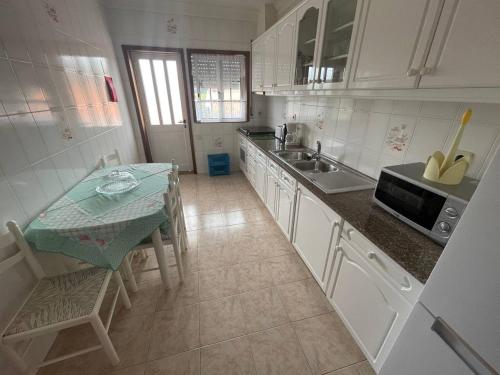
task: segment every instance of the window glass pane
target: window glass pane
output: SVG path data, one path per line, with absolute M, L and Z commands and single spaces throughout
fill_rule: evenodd
M 233 55 L 229 54 L 214 55 L 210 54 L 194 53 L 190 56 L 193 81 L 193 87 L 197 122 L 246 121 L 246 99 L 247 95 L 246 70 L 246 59 L 245 55 L 237 54 Z M 207 106 L 202 111 L 202 106 L 196 103 L 200 101 L 208 101 Z
M 172 103 L 172 107 L 174 115 L 175 123 L 180 124 L 184 119 L 182 107 L 181 100 L 177 67 L 177 62 L 171 60 L 167 62 L 167 69 L 170 88 L 170 91 Z
M 169 104 L 165 73 L 163 60 L 153 60 L 153 65 L 156 81 L 157 88 L 159 97 L 160 107 L 161 114 L 163 125 L 171 125 L 172 123 L 170 112 L 170 108 Z
M 141 79 L 143 83 L 143 87 L 146 99 L 147 105 L 148 114 L 151 125 L 160 125 L 160 122 L 157 105 L 155 92 L 153 82 L 152 74 L 150 66 L 150 61 L 146 59 L 139 59 L 139 64 L 141 75 Z

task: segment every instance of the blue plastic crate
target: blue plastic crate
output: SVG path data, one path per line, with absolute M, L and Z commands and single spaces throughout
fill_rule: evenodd
M 220 154 L 214 154 L 208 155 L 208 162 L 209 176 L 227 175 L 231 174 L 230 173 L 230 159 L 228 153 L 224 153 Z

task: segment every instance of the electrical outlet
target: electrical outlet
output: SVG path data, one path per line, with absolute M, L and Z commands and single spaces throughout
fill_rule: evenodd
M 455 159 L 459 156 L 463 156 L 467 162 L 470 164 L 468 165 L 472 164 L 474 157 L 474 153 L 467 151 L 458 149 L 456 153 L 456 157 Z

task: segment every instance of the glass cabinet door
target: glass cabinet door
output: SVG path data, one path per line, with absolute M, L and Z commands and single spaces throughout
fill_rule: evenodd
M 347 79 L 346 70 L 348 60 L 351 38 L 355 19 L 357 0 L 329 0 L 327 3 L 323 34 L 323 41 L 319 66 L 319 70 L 318 83 L 327 84 L 331 84 L 343 82 Z
M 307 3 L 304 7 L 298 10 L 298 22 L 296 58 L 295 70 L 294 85 L 305 85 L 312 84 L 314 81 L 315 72 L 314 67 L 314 58 L 316 45 L 318 24 L 320 19 L 321 1 L 310 1 L 311 4 Z M 315 6 L 317 2 L 320 6 Z

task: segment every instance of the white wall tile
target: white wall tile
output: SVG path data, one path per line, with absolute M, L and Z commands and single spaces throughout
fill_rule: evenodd
M 5 110 L 8 114 L 23 113 L 30 112 L 24 96 L 21 90 L 21 88 L 12 69 L 8 60 L 0 60 L 0 100 L 3 104 Z
M 15 72 L 19 83 L 28 105 L 31 112 L 48 110 L 49 108 L 42 91 L 32 64 L 31 63 L 17 62 L 13 62 L 12 66 L 13 66 Z
M 64 193 L 64 189 L 57 173 L 54 164 L 50 158 L 38 163 L 37 163 L 32 166 L 33 170 L 39 181 L 41 186 L 49 201 L 54 201 Z
M 7 117 L 0 117 L 0 166 L 4 174 L 11 174 L 23 169 L 29 165 L 29 161 L 14 128 Z
M 30 162 L 34 163 L 42 159 L 47 157 L 49 153 L 44 141 L 31 113 L 22 114 L 9 116 L 10 121 L 16 132 L 26 154 Z
M 7 177 L 11 187 L 27 216 L 31 218 L 37 215 L 44 208 L 48 205 L 48 199 L 43 190 L 37 177 L 34 173 L 30 166 L 25 169 Z
M 0 224 L 3 228 L 9 220 L 13 220 L 19 223 L 25 222 L 27 218 L 9 184 L 8 181 L 5 180 L 0 182 Z

